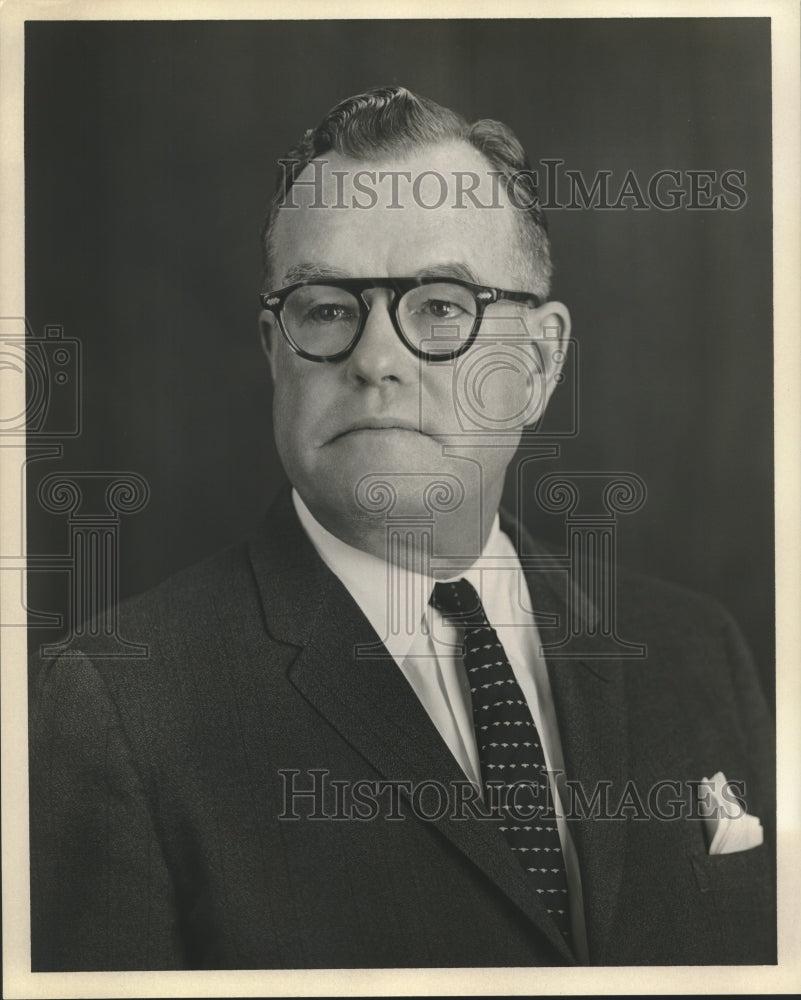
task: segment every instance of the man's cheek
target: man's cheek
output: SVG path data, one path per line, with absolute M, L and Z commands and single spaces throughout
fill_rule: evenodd
M 418 405 L 419 427 L 424 431 L 431 433 L 449 434 L 458 433 L 460 429 L 457 409 L 458 405 L 455 374 L 456 375 L 455 363 L 445 363 L 434 369 L 433 365 L 421 373 L 419 384 Z
M 465 431 L 506 433 L 516 431 L 538 416 L 543 407 L 545 382 L 541 367 L 526 349 L 520 345 L 492 345 L 476 346 L 459 359 L 451 376 L 449 409 L 455 414 L 459 429 Z
M 277 445 L 281 454 L 297 450 L 298 445 L 306 435 L 309 421 L 308 408 L 303 405 L 303 396 L 290 379 L 282 379 L 277 381 L 274 393 L 273 411 L 274 433 Z

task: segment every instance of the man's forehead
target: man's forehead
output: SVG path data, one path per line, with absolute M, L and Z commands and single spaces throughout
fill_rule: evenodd
M 278 212 L 273 239 L 277 277 L 284 281 L 299 280 L 294 274 L 312 278 L 314 268 L 341 269 L 343 274 L 374 273 L 417 274 L 427 267 L 442 269 L 442 264 L 451 264 L 470 280 L 507 282 L 510 270 L 519 271 L 521 253 L 518 211 L 509 201 L 503 176 L 469 143 L 453 141 L 369 160 L 355 159 L 332 151 L 309 163 L 296 180 Z

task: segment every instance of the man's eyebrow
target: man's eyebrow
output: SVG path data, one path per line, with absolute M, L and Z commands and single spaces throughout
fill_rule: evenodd
M 303 262 L 292 266 L 285 272 L 282 283 L 287 284 L 305 280 L 332 278 L 346 278 L 351 276 L 348 272 L 332 266 L 307 262 Z M 475 274 L 469 266 L 459 261 L 445 261 L 440 263 L 430 264 L 416 270 L 412 276 L 419 278 L 459 278 L 476 284 L 480 283 Z M 404 277 L 407 275 L 395 275 L 395 277 Z
M 304 262 L 294 265 L 287 270 L 283 277 L 283 283 L 290 284 L 299 281 L 321 278 L 343 278 L 348 277 L 348 273 L 337 268 L 324 265 Z
M 416 271 L 415 277 L 422 278 L 445 278 L 452 277 L 459 278 L 477 284 L 481 283 L 469 266 L 461 262 L 455 261 L 449 261 L 426 266 Z

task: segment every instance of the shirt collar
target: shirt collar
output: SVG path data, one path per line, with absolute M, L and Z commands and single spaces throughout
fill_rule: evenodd
M 399 662 L 406 657 L 419 634 L 423 616 L 429 614 L 428 600 L 435 582 L 432 578 L 395 565 L 347 544 L 324 528 L 311 513 L 297 492 L 292 489 L 292 500 L 301 524 L 321 559 L 345 586 L 392 656 Z M 480 564 L 483 559 L 507 560 L 516 554 L 508 538 L 500 529 L 497 512 L 492 527 L 480 557 L 470 569 L 458 574 L 470 580 L 482 596 L 488 615 L 491 611 L 491 597 L 488 593 Z M 511 574 L 503 573 L 508 586 L 512 585 Z M 390 606 L 390 597 L 394 597 L 394 605 Z

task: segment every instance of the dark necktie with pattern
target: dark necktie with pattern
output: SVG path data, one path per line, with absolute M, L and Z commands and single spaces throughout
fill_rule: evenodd
M 496 632 L 487 619 L 478 593 L 466 579 L 453 582 L 440 582 L 434 586 L 430 602 L 449 623 L 464 630 L 464 663 L 470 685 L 474 724 L 486 804 L 497 804 L 501 830 L 529 876 L 533 888 L 542 897 L 549 915 L 570 945 L 571 940 L 567 884 L 564 861 L 540 738 L 530 710 Z

